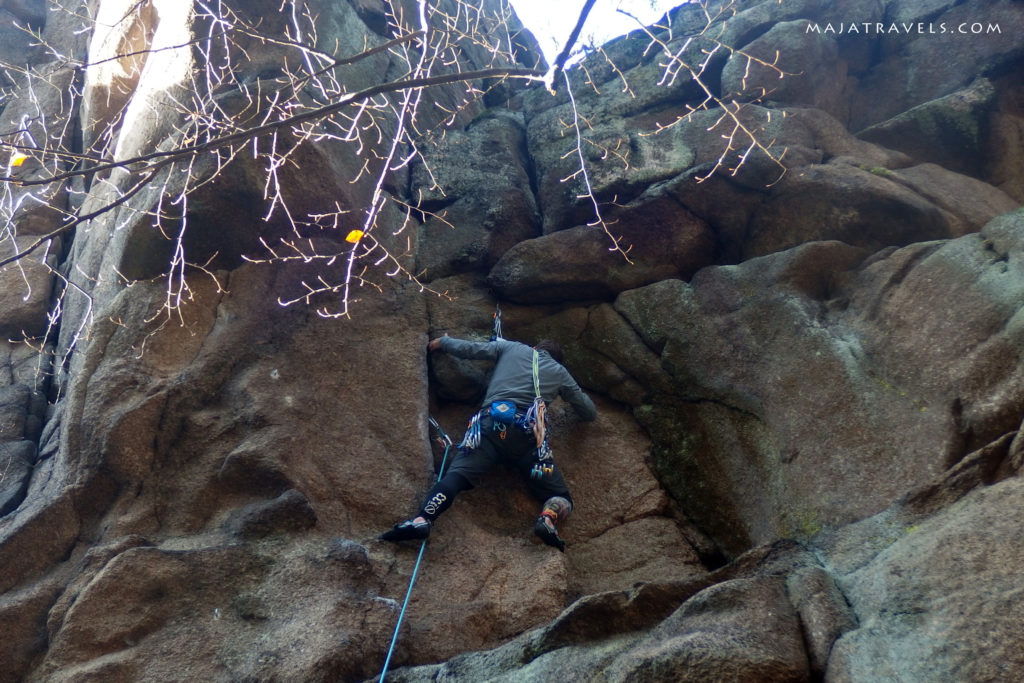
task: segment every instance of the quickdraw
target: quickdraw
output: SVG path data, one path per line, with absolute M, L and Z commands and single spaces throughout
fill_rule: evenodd
M 458 447 L 460 450 L 467 451 L 475 449 L 480 445 L 481 435 L 481 428 L 479 424 L 481 413 L 477 412 L 470 418 L 465 435 Z
M 490 339 L 492 342 L 503 338 L 502 333 L 500 304 L 496 304 L 496 308 L 493 317 L 492 333 Z

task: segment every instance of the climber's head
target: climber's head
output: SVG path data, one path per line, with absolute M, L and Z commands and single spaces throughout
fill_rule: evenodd
M 562 348 L 555 340 L 545 339 L 536 344 L 535 349 L 539 351 L 545 351 L 558 363 L 563 363 L 564 356 Z

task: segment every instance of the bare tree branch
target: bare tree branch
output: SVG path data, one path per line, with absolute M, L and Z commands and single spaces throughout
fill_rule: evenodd
M 162 164 L 151 169 L 144 177 L 139 180 L 129 189 L 118 196 L 115 200 L 92 212 L 74 217 L 59 227 L 39 237 L 26 248 L 6 258 L 0 259 L 0 267 L 27 257 L 36 250 L 56 237 L 68 232 L 81 224 L 99 217 L 124 204 L 146 187 L 166 164 Z
M 581 32 L 592 9 L 597 0 L 586 0 L 577 19 L 576 23 L 560 53 L 557 56 L 554 62 L 544 78 L 544 82 L 548 90 L 553 92 L 555 82 L 564 69 L 565 65 L 569 58 Z
M 79 176 L 90 175 L 120 168 L 133 172 L 147 171 L 152 167 L 148 165 L 134 170 L 133 166 L 154 160 L 171 161 L 190 157 L 200 153 L 212 151 L 233 145 L 248 143 L 253 139 L 304 123 L 329 117 L 348 106 L 369 100 L 379 95 L 407 90 L 418 90 L 435 86 L 489 78 L 518 78 L 539 82 L 545 73 L 537 70 L 517 68 L 492 68 L 480 70 L 400 80 L 374 86 L 341 97 L 339 101 L 280 120 L 272 121 L 204 142 L 168 151 L 158 151 L 122 160 L 111 160 L 89 167 L 77 169 L 39 179 L 27 180 L 12 176 L 0 176 L 0 182 L 23 187 L 42 185 Z M 68 157 L 67 153 L 31 146 L 26 146 L 0 141 L 0 147 L 25 152 L 38 152 L 42 157 L 53 156 Z M 84 155 L 77 155 L 81 158 L 90 158 Z
M 453 124 L 463 125 L 484 107 L 483 98 L 512 82 L 543 83 L 553 94 L 558 77 L 565 81 L 571 116 L 564 123 L 573 143 L 563 158 L 573 162 L 562 181 L 574 183 L 574 200 L 593 209 L 591 225 L 601 227 L 611 249 L 629 261 L 629 249 L 604 218 L 594 173 L 604 161 L 631 170 L 629 141 L 602 138 L 591 129 L 584 97 L 601 97 L 611 82 L 594 82 L 611 72 L 615 88 L 635 97 L 629 79 L 637 77 L 601 49 L 598 61 L 569 65 L 595 0 L 586 0 L 561 51 L 547 71 L 522 67 L 510 24 L 510 7 L 468 0 L 388 2 L 387 34 L 366 32 L 360 47 L 324 46 L 318 35 L 318 20 L 303 0 L 280 0 L 280 9 L 248 20 L 225 0 L 195 3 L 187 31 L 156 44 L 142 1 L 96 29 L 111 37 L 96 54 L 66 56 L 61 45 L 41 45 L 54 59 L 48 72 L 30 65 L 6 70 L 28 112 L 12 119 L 12 129 L 0 135 L 0 149 L 9 151 L 7 170 L 0 178 L 0 213 L 8 223 L 0 231 L 15 253 L 0 260 L 0 267 L 20 261 L 80 225 L 116 211 L 120 221 L 147 221 L 168 241 L 169 255 L 162 278 L 168 292 L 162 310 L 169 315 L 189 301 L 191 275 L 216 278 L 216 255 L 188 256 L 188 233 L 196 228 L 194 193 L 210 188 L 231 168 L 239 168 L 261 200 L 255 215 L 270 227 L 252 239 L 259 254 L 237 254 L 241 260 L 272 264 L 303 262 L 319 269 L 301 283 L 302 295 L 282 297 L 282 305 L 305 302 L 327 317 L 350 316 L 357 288 L 379 289 L 388 278 L 401 277 L 430 292 L 416 271 L 412 231 L 432 211 L 397 187 L 398 172 L 416 161 L 443 197 L 445 193 L 423 152 Z M 723 44 L 719 14 L 736 11 L 734 3 L 724 0 L 712 11 L 703 3 L 707 24 L 703 33 L 677 40 L 665 28 L 645 29 L 649 48 L 660 58 L 660 88 L 689 78 L 699 94 L 675 120 L 656 123 L 653 135 L 690 122 L 695 112 L 710 111 L 722 138 L 722 151 L 710 173 L 735 172 L 754 152 L 763 152 L 781 166 L 781 156 L 752 121 L 746 104 L 718 95 L 703 78 L 713 55 L 726 52 L 784 76 L 776 61 L 760 60 Z M 310 208 L 295 200 L 309 156 L 324 142 L 344 147 L 355 163 L 348 182 L 357 200 Z M 74 141 L 74 101 L 86 100 L 81 83 L 61 79 L 60 73 L 95 78 L 102 88 L 88 120 L 79 119 L 85 143 Z M 156 96 L 143 88 L 145 70 L 170 62 L 174 50 L 189 67 Z M 18 222 L 29 213 L 26 197 L 50 210 L 59 224 L 33 228 L 31 239 L 18 234 Z M 138 112 L 161 118 L 157 141 L 124 140 Z M 593 91 L 574 93 L 570 73 L 578 67 Z M 69 208 L 65 186 L 90 197 L 88 203 Z M 70 276 L 63 290 L 85 292 L 89 285 Z M 59 116 L 46 103 L 55 91 L 61 95 Z M 81 278 L 103 278 L 112 274 L 92 273 Z M 427 107 L 429 88 L 438 94 Z

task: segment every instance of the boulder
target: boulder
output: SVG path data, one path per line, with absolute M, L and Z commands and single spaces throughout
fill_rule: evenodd
M 770 101 L 786 106 L 809 106 L 826 112 L 841 120 L 845 118 L 846 101 L 843 97 L 847 79 L 847 65 L 841 58 L 833 35 L 807 31 L 808 21 L 803 20 L 777 22 L 764 34 L 732 53 L 722 72 L 722 90 L 725 98 L 752 98 L 756 101 Z
M 728 670 L 730 679 L 809 681 L 807 663 L 795 612 L 779 574 L 807 565 L 806 551 L 793 545 L 779 544 L 755 549 L 733 564 L 712 573 L 678 581 L 641 583 L 626 591 L 610 591 L 578 599 L 545 627 L 527 632 L 494 650 L 465 653 L 442 664 L 397 669 L 388 676 L 404 683 L 416 683 L 450 677 L 478 680 L 549 680 L 557 676 L 569 680 L 591 680 L 599 676 L 607 680 L 705 680 L 715 671 Z
M 955 173 L 935 164 L 922 164 L 893 171 L 895 179 L 952 216 L 951 233 L 955 235 L 977 232 L 992 220 L 1017 208 L 1021 204 L 1001 190 L 987 183 Z
M 533 114 L 527 128 L 530 153 L 536 167 L 538 204 L 541 210 L 543 231 L 548 233 L 592 222 L 595 218 L 595 202 L 599 203 L 599 210 L 606 213 L 615 205 L 629 203 L 652 184 L 678 175 L 694 164 L 694 150 L 687 143 L 684 126 L 668 126 L 676 121 L 675 109 L 684 110 L 679 104 L 673 110 L 651 115 L 627 99 L 627 110 L 616 116 L 620 108 L 608 106 L 600 101 L 563 105 Z M 581 163 L 586 166 L 586 174 L 580 171 Z
M 808 566 L 796 570 L 787 577 L 787 593 L 798 614 L 806 648 L 812 679 L 823 679 L 828 669 L 828 660 L 835 642 L 844 634 L 858 627 L 856 618 L 843 593 L 836 584 L 834 576 L 820 566 Z
M 33 52 L 31 36 L 24 28 L 29 24 L 39 25 L 44 15 L 44 3 L 38 0 L 32 2 L 6 3 L 0 10 L 0 59 L 6 64 L 23 66 L 28 60 L 25 58 Z M 0 83 L 6 89 L 14 85 L 14 81 L 6 71 L 0 78 Z
M 60 584 L 55 581 L 45 581 L 36 583 L 20 591 L 5 592 L 0 598 L 0 634 L 5 644 L 5 655 L 1 674 L 7 680 L 21 680 L 28 674 L 34 659 L 47 648 L 47 637 L 45 625 L 47 613 L 61 590 Z
M 915 242 L 954 237 L 970 231 L 946 211 L 895 180 L 893 172 L 883 168 L 869 168 L 834 162 L 801 168 L 788 174 L 772 188 L 766 201 L 753 213 L 743 254 L 747 258 L 763 255 L 816 240 L 838 240 L 874 251 L 890 245 L 902 246 Z
M 0 522 L 0 590 L 8 592 L 26 581 L 40 578 L 55 564 L 66 558 L 74 546 L 81 528 L 80 521 L 76 513 L 74 496 L 81 491 L 63 492 L 57 499 L 48 498 L 44 500 L 30 497 L 17 508 L 14 514 L 8 514 Z M 97 486 L 96 494 L 101 496 L 107 494 Z M 44 475 L 53 469 L 44 468 Z
M 975 177 L 983 177 L 988 165 L 987 153 L 990 116 L 995 105 L 996 89 L 989 79 L 982 78 L 963 89 L 909 109 L 888 120 L 865 128 L 857 134 L 859 138 L 905 153 L 917 161 L 933 163 L 953 171 Z
M 625 585 L 634 585 L 641 582 L 664 582 L 702 574 L 705 567 L 696 551 L 681 539 L 679 529 L 672 520 L 661 516 L 643 518 L 627 522 L 575 547 L 570 558 L 574 577 L 571 587 L 573 594 L 587 595 L 616 590 Z
M 112 681 L 129 681 L 144 675 L 167 680 L 183 673 L 210 679 L 226 673 L 232 677 L 287 678 L 313 676 L 321 680 L 349 680 L 370 675 L 375 662 L 360 663 L 358 639 L 344 625 L 355 610 L 361 612 L 366 626 L 389 618 L 389 606 L 365 595 L 368 560 L 332 552 L 322 543 L 282 556 L 269 547 L 263 553 L 244 547 L 167 550 L 144 546 L 125 548 L 104 563 L 59 620 L 52 620 L 49 651 L 39 670 L 51 676 L 99 676 Z M 187 658 L 162 656 L 164 647 L 190 652 Z M 321 582 L 332 584 L 333 590 L 322 591 Z
M 732 680 L 784 681 L 810 681 L 810 675 L 797 615 L 787 597 L 784 582 L 777 578 L 748 578 L 722 582 L 697 594 L 627 651 L 615 658 L 607 668 L 608 681 L 705 681 L 719 675 Z M 751 628 L 752 618 L 760 621 L 756 630 Z
M 426 218 L 420 230 L 416 270 L 427 282 L 463 272 L 490 268 L 512 245 L 539 234 L 536 203 L 531 187 L 525 150 L 525 135 L 522 122 L 509 115 L 484 116 L 465 131 L 453 131 L 435 146 L 424 148 L 424 160 L 414 168 L 412 189 Z
M 607 232 L 596 226 L 581 226 L 521 242 L 507 252 L 488 274 L 488 283 L 502 296 L 522 303 L 564 300 L 609 300 L 620 292 L 671 277 L 689 277 L 701 267 L 712 262 L 714 243 L 707 225 L 667 196 L 648 201 L 630 212 L 630 225 L 611 223 Z
M 316 523 L 316 515 L 305 496 L 295 489 L 290 489 L 271 501 L 251 503 L 232 513 L 226 522 L 227 529 L 244 538 L 257 538 L 266 536 L 272 533 L 291 532 L 295 533 L 312 528 Z
M 1019 361 L 1011 350 L 1017 346 L 1019 297 L 1024 281 L 1020 273 L 1020 253 L 1024 214 L 1019 210 L 993 219 L 981 232 L 944 243 L 916 245 L 867 264 L 851 288 L 858 293 L 850 299 L 851 311 L 858 311 L 866 352 L 895 386 L 916 386 L 942 400 L 964 445 L 950 452 L 950 462 L 1017 426 L 1023 394 L 1014 369 Z M 954 307 L 941 305 L 950 303 L 950 291 L 957 294 Z
M 988 146 L 988 154 L 989 182 L 1001 189 L 1019 202 L 1024 202 L 1024 163 L 1013 151 L 1019 149 L 1024 135 L 1024 115 L 1014 103 L 1019 101 L 1021 90 L 1021 76 L 1006 76 L 1009 85 L 1000 89 L 999 106 L 992 112 L 990 120 L 990 136 Z
M 585 327 L 579 331 L 581 361 L 573 366 L 581 368 L 579 378 L 584 386 L 599 387 L 616 399 L 634 405 L 642 405 L 651 394 L 668 391 L 672 381 L 661 365 L 659 356 L 646 346 L 637 331 L 609 304 L 599 304 L 588 311 Z
M 864 261 L 864 252 L 839 243 L 812 244 L 736 266 L 704 269 L 689 284 L 669 281 L 621 294 L 615 305 L 672 374 L 675 389 L 636 411 L 654 439 L 655 470 L 689 515 L 729 550 L 780 535 L 806 537 L 879 511 L 900 494 L 948 467 L 966 452 L 1015 427 L 1024 403 L 1014 349 L 1022 279 L 1019 272 L 1020 211 L 992 221 L 981 233 L 946 242 L 915 245 Z M 847 482 L 846 493 L 836 491 L 835 481 Z
M 982 485 L 927 519 L 914 514 L 911 508 L 899 506 L 829 539 L 823 546 L 842 571 L 838 581 L 861 626 L 844 634 L 832 649 L 826 681 L 842 681 L 891 676 L 917 680 L 1002 678 L 1024 666 L 1021 656 L 1021 624 L 1017 571 L 1020 564 L 1020 528 L 1003 512 L 1017 504 L 1023 492 L 1019 476 L 987 486 Z
M 1005 0 L 995 0 L 966 4 L 945 1 L 920 3 L 915 0 L 906 0 L 886 6 L 882 32 L 876 31 L 871 35 L 877 38 L 875 63 L 859 78 L 856 88 L 850 95 L 849 129 L 858 131 L 890 119 L 910 109 L 967 88 L 979 74 L 1000 73 L 1020 59 L 1020 46 L 1006 27 L 1020 25 L 1023 11 L 1019 4 Z M 977 65 L 974 69 L 952 68 L 948 65 Z
M 753 210 L 743 248 L 746 258 L 820 239 L 834 239 L 875 251 L 886 246 L 902 246 L 910 243 L 955 237 L 978 231 L 993 218 L 1017 207 L 1018 202 L 997 188 L 931 164 L 894 169 L 850 163 L 851 159 L 845 158 L 823 165 L 812 165 L 793 170 L 771 189 L 762 205 Z
M 0 339 L 31 339 L 43 336 L 52 325 L 47 315 L 50 309 L 54 280 L 51 265 L 44 261 L 47 250 L 43 247 L 35 253 L 16 262 L 0 267 L 0 310 L 3 314 L 0 318 Z M 33 238 L 26 237 L 13 240 L 18 249 L 25 249 L 35 242 Z M 11 255 L 16 252 L 10 243 L 0 243 L 0 255 Z

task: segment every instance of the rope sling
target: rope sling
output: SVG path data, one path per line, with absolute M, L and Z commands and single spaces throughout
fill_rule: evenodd
M 532 424 L 532 429 L 536 439 L 538 461 L 547 461 L 551 459 L 551 451 L 547 441 L 545 422 L 545 403 L 541 395 L 539 377 L 539 352 L 534 348 L 532 360 L 532 367 L 535 396 L 533 404 L 527 412 L 525 420 L 526 424 Z

